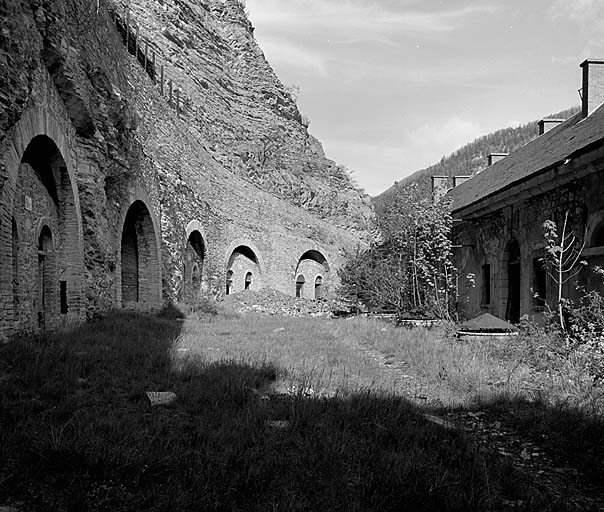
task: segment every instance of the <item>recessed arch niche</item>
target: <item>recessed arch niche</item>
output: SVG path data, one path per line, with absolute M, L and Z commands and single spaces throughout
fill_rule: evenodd
M 309 250 L 302 254 L 298 261 L 295 272 L 296 280 L 295 292 L 296 296 L 309 299 L 320 299 L 327 295 L 326 283 L 330 270 L 329 264 L 325 256 L 319 250 Z M 298 281 L 299 276 L 304 276 L 305 282 L 300 289 Z
M 67 317 L 81 318 L 82 312 L 82 290 L 83 268 L 81 229 L 77 189 L 72 181 L 70 168 L 54 140 L 45 134 L 39 134 L 32 137 L 26 145 L 15 173 L 10 222 L 10 250 L 5 252 L 10 258 L 10 264 L 3 263 L 3 267 L 10 272 L 12 323 L 14 331 L 54 328 L 62 324 Z M 6 242 L 9 238 L 3 228 L 3 238 Z
M 257 252 L 248 245 L 241 244 L 235 247 L 230 253 L 227 263 L 227 287 L 225 291 L 230 294 L 246 290 L 258 290 L 260 286 L 261 269 L 259 259 Z
M 161 301 L 161 276 L 158 241 L 156 231 L 151 213 L 146 204 L 141 200 L 136 200 L 130 206 L 124 219 L 121 236 L 120 257 L 120 280 L 121 302 L 123 307 L 132 308 L 145 308 L 158 306 Z

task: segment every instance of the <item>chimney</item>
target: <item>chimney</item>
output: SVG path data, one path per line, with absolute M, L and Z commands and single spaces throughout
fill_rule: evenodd
M 469 180 L 472 177 L 470 176 L 454 176 L 453 181 L 453 186 L 454 188 Z
M 488 166 L 490 166 L 504 158 L 510 154 L 508 153 L 492 153 L 488 155 Z
M 539 135 L 543 135 L 543 134 L 548 132 L 552 129 L 560 124 L 565 121 L 565 119 L 555 118 L 544 118 L 538 122 L 539 131 Z
M 449 179 L 448 176 L 432 176 L 432 187 L 433 201 L 436 203 L 440 201 L 447 193 L 449 189 L 448 184 Z
M 580 92 L 582 103 L 582 117 L 586 118 L 604 102 L 604 60 L 586 59 L 580 66 L 583 72 L 582 87 Z

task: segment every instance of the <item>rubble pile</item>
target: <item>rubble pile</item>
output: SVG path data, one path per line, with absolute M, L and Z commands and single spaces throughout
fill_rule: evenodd
M 239 312 L 256 312 L 269 315 L 279 315 L 297 317 L 305 316 L 320 317 L 328 317 L 335 313 L 347 312 L 350 311 L 350 306 L 342 301 L 334 299 L 324 299 L 316 300 L 293 297 L 275 290 L 265 289 L 258 291 L 246 291 L 229 295 L 224 298 L 224 303 L 231 306 Z

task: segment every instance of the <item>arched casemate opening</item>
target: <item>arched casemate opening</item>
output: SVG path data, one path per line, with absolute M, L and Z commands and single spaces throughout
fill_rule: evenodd
M 238 245 L 231 253 L 227 263 L 227 294 L 240 292 L 246 290 L 258 290 L 259 286 L 260 266 L 258 257 L 252 248 L 246 245 Z
M 203 277 L 203 271 L 206 248 L 202 234 L 197 230 L 192 230 L 188 237 L 184 255 L 183 284 L 183 297 L 185 301 L 194 301 L 199 294 Z
M 148 307 L 159 306 L 161 299 L 161 280 L 159 254 L 155 229 L 150 212 L 143 201 L 137 199 L 129 208 L 123 224 L 121 242 L 121 299 L 123 307 Z
M 325 287 L 330 268 L 326 258 L 323 254 L 316 250 L 311 250 L 306 252 L 299 258 L 295 273 L 296 276 L 303 275 L 308 286 L 302 286 L 300 291 L 298 285 L 298 277 L 296 277 L 296 296 L 311 299 L 319 299 L 326 296 L 326 291 Z
M 45 135 L 37 135 L 31 139 L 24 151 L 17 171 L 11 221 L 12 239 L 12 250 L 6 252 L 11 258 L 10 268 L 12 287 L 12 317 L 15 330 L 45 329 L 60 325 L 63 318 L 69 313 L 76 317 L 81 316 L 83 262 L 80 220 L 75 189 L 65 161 L 54 141 Z

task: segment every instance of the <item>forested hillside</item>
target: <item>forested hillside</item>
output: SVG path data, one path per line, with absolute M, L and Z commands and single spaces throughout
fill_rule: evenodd
M 471 176 L 483 170 L 487 165 L 487 161 L 489 153 L 510 153 L 529 142 L 538 136 L 538 123 L 534 121 L 521 126 L 501 129 L 487 135 L 483 136 L 464 146 L 450 155 L 442 158 L 439 162 L 427 168 L 420 170 L 397 182 L 387 190 L 372 199 L 375 208 L 378 215 L 382 213 L 386 204 L 391 200 L 397 191 L 417 182 L 419 189 L 429 195 L 431 188 L 431 177 L 436 175 L 447 176 Z M 576 106 L 551 115 L 546 117 L 567 119 L 579 111 L 580 107 Z

